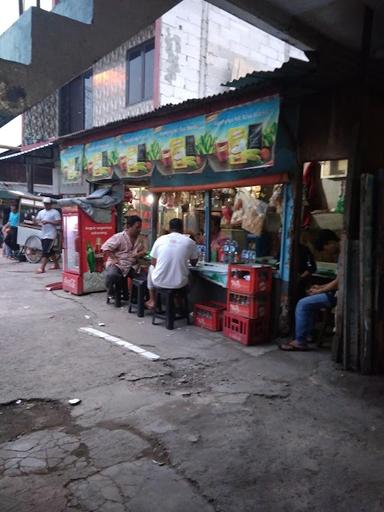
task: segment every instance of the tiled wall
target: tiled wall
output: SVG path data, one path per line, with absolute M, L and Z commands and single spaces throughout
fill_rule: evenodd
M 44 100 L 33 107 L 23 114 L 23 144 L 31 144 L 41 140 L 45 140 L 58 135 L 58 92 L 55 92 Z
M 154 37 L 154 24 L 139 33 L 134 37 L 99 61 L 94 65 L 93 72 L 93 121 L 95 126 L 102 125 L 120 119 L 141 114 L 153 110 L 153 101 L 148 101 L 127 107 L 126 104 L 126 54 L 127 50 L 148 40 Z

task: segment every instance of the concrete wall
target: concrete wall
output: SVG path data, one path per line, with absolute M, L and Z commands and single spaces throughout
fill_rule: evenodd
M 271 70 L 280 66 L 292 56 L 302 58 L 304 53 L 203 0 L 184 0 L 165 14 L 160 20 L 159 55 L 159 104 L 177 103 L 192 98 L 197 98 L 216 94 L 226 90 L 221 84 L 255 70 Z M 100 60 L 93 67 L 93 125 L 98 126 L 120 119 L 141 114 L 153 110 L 155 102 L 149 101 L 126 107 L 126 54 L 127 50 L 156 36 L 154 24 L 143 30 Z M 58 97 L 56 93 L 29 110 L 25 116 L 24 141 L 28 143 L 58 135 Z
M 185 0 L 161 17 L 160 82 L 160 104 L 175 103 L 191 98 L 216 94 L 227 90 L 221 84 L 255 70 L 272 70 L 280 66 L 291 57 L 303 58 L 304 54 L 299 50 L 216 7 L 202 0 Z

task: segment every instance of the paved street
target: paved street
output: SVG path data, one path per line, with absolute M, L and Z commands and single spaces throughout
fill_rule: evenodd
M 377 377 L 369 378 L 343 372 L 333 366 L 327 349 L 305 353 L 282 353 L 274 345 L 247 348 L 225 339 L 219 334 L 183 326 L 172 331 L 151 324 L 150 318 L 141 319 L 106 304 L 103 293 L 76 298 L 61 291 L 47 292 L 43 285 L 60 280 L 60 274 L 52 271 L 43 276 L 34 274 L 34 265 L 6 261 L 0 257 L 1 394 L 0 415 L 0 512 L 302 512 L 306 511 L 377 512 L 384 510 L 384 475 L 383 380 Z M 116 337 L 160 357 L 155 361 L 116 342 Z M 79 329 L 90 327 L 115 337 L 103 340 Z M 80 405 L 69 406 L 68 399 L 81 398 Z

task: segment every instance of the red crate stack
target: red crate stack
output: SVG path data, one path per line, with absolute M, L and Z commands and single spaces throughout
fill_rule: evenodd
M 199 327 L 207 329 L 213 331 L 221 331 L 223 323 L 223 313 L 226 309 L 226 305 L 218 302 L 211 301 L 205 304 L 195 304 L 194 309 L 194 324 Z
M 224 315 L 224 323 L 223 327 L 224 335 L 234 340 L 247 345 L 262 343 L 268 341 L 269 333 L 271 310 L 272 270 L 269 266 L 230 265 L 228 272 L 228 283 L 227 310 Z

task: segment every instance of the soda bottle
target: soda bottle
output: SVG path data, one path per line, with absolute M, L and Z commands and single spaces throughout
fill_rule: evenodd
M 87 243 L 86 249 L 87 255 L 87 259 L 89 271 L 92 273 L 95 272 L 96 263 L 95 260 L 95 255 L 92 247 L 88 241 Z
M 96 242 L 94 254 L 95 258 L 95 271 L 99 273 L 103 272 L 104 268 L 104 258 L 103 254 L 101 250 L 101 242 L 100 238 L 96 238 Z

